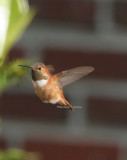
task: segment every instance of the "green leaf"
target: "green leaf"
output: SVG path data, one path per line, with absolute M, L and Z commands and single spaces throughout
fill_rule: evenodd
M 26 61 L 22 59 L 18 59 L 20 60 L 13 61 L 7 64 L 5 62 L 0 69 L 0 93 L 1 93 L 8 88 L 21 81 L 22 79 L 25 75 L 28 70 L 20 69 L 22 68 L 17 65 L 21 64 L 26 65 L 24 64 L 30 65 L 30 61 Z
M 35 14 L 35 9 L 30 9 L 27 0 L 0 0 L 0 24 L 2 24 L 0 28 L 0 65 L 1 66 L 4 62 L 9 51 L 20 37 L 30 23 L 33 18 Z
M 1 58 L 3 55 L 5 49 L 5 45 L 6 41 L 7 33 L 9 25 L 9 20 L 10 22 L 9 16 L 10 18 L 10 11 L 11 13 L 10 9 L 11 1 L 4 0 L 0 0 L 0 26 L 1 24 L 0 29 L 0 61 L 1 59 Z M 1 64 L 1 60 L 0 62 Z
M 11 86 L 20 81 L 21 78 L 26 74 L 26 70 L 23 70 L 19 67 L 17 66 L 20 64 L 29 64 L 29 62 L 24 60 L 17 60 L 10 63 L 7 62 L 7 56 L 10 50 L 18 40 L 24 32 L 32 20 L 35 14 L 35 9 L 31 8 L 29 8 L 28 0 L 0 0 L 0 93 L 1 93 L 6 89 Z

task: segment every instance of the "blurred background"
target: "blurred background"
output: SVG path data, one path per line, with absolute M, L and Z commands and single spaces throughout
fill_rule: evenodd
M 39 61 L 48 64 L 53 64 L 57 72 L 79 66 L 86 65 L 95 67 L 95 71 L 86 77 L 64 88 L 64 95 L 73 106 L 78 106 L 73 113 L 66 109 L 57 109 L 56 106 L 42 103 L 39 98 L 35 95 L 31 81 L 30 72 L 24 78 L 22 86 L 17 84 L 13 87 L 7 89 L 2 94 L 0 98 L 0 113 L 2 120 L 0 147 L 2 149 L 17 147 L 29 151 L 35 151 L 40 152 L 44 160 L 55 160 L 59 159 L 63 160 L 67 159 L 72 160 L 126 160 L 127 158 L 127 15 L 127 0 L 35 0 L 29 0 L 30 6 L 35 6 L 37 11 L 36 15 L 31 24 L 27 29 L 20 40 L 16 44 L 9 53 L 9 61 L 19 58 L 23 58 L 28 61 L 32 59 L 32 64 Z

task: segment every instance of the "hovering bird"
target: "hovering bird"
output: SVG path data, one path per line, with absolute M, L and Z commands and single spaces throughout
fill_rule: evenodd
M 31 69 L 32 80 L 35 91 L 35 92 L 40 99 L 45 103 L 59 104 L 59 105 L 67 107 L 74 111 L 74 109 L 64 97 L 62 88 L 67 85 L 85 76 L 94 70 L 94 68 L 93 67 L 85 66 L 78 67 L 55 74 L 53 74 L 54 72 L 54 67 L 51 65 L 45 65 L 42 63 L 38 62 L 31 66 L 21 65 L 18 66 L 27 67 Z

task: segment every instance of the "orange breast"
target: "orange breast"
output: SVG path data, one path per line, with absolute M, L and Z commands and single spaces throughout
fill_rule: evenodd
M 41 87 L 38 87 L 35 83 L 34 85 L 35 91 L 39 98 L 44 102 L 50 102 L 56 100 L 61 97 L 61 92 L 57 85 L 57 84 L 56 80 L 52 77 L 51 77 L 46 85 L 45 85 Z

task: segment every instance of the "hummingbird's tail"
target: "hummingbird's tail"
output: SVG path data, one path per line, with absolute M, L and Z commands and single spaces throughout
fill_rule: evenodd
M 74 112 L 74 109 L 69 102 L 65 99 L 66 106 L 70 107 L 68 108 L 71 109 L 72 112 Z
M 65 98 L 63 94 L 63 91 L 64 90 L 60 89 L 61 93 L 61 97 L 62 97 L 58 103 L 58 104 L 62 106 L 67 107 L 70 109 L 72 109 L 70 110 L 74 112 L 74 109 L 71 105 Z
M 58 104 L 62 105 L 60 106 L 69 107 L 67 108 L 72 109 L 70 110 L 74 112 L 74 109 L 69 102 L 65 99 L 63 101 L 63 99 L 59 101 Z

